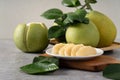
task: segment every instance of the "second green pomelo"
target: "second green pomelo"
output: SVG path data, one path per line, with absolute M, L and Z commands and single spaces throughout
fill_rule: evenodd
M 100 35 L 100 39 L 99 43 L 97 47 L 103 47 L 111 45 L 112 43 L 115 39 L 117 32 L 116 27 L 112 21 L 110 20 L 112 19 L 110 19 L 105 15 L 97 11 L 90 11 L 87 15 L 88 18 L 95 24 L 99 31 Z
M 91 46 L 96 47 L 98 45 L 99 39 L 99 32 L 96 26 L 95 27 L 95 23 L 94 25 L 90 20 L 89 24 L 80 23 L 69 26 L 67 30 L 66 31 L 66 41 L 69 43 L 82 44 Z

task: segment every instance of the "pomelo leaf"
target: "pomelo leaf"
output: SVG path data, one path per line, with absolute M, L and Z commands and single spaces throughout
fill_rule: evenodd
M 85 18 L 85 17 L 87 13 L 88 12 L 84 9 L 78 9 L 74 12 L 80 16 L 80 18 Z
M 53 26 L 49 28 L 48 33 L 48 38 L 58 38 L 65 35 L 65 29 L 59 26 Z
M 64 23 L 69 24 L 83 23 L 88 24 L 89 23 L 89 19 L 88 19 L 85 17 L 87 13 L 84 9 L 78 9 L 74 12 L 67 13 L 67 16 L 65 20 L 64 19 Z
M 59 62 L 59 59 L 58 59 L 54 57 L 49 57 L 41 56 L 37 56 L 39 57 L 35 57 L 33 60 L 33 63 L 25 65 L 19 68 L 24 72 L 30 74 L 41 74 L 48 73 L 52 71 L 54 71 L 60 68 L 58 66 Z
M 56 24 L 62 26 L 60 27 L 64 27 L 65 24 L 63 23 L 67 16 L 67 14 L 63 14 L 61 17 L 54 20 L 54 24 L 55 22 Z
M 33 63 L 38 62 L 42 62 L 43 63 L 47 61 L 53 63 L 55 63 L 57 66 L 59 64 L 59 60 L 57 58 L 51 57 L 39 56 L 37 58 L 36 56 L 33 60 Z
M 63 13 L 60 9 L 52 8 L 54 9 L 50 9 L 44 12 L 41 16 L 45 17 L 47 19 L 55 19 L 60 17 L 64 14 Z
M 44 73 L 57 70 L 59 68 L 56 64 L 48 62 L 40 63 L 42 62 L 38 62 L 30 64 L 29 64 L 21 67 L 20 69 L 26 73 L 31 74 L 37 74 Z
M 68 23 L 73 23 L 75 21 L 79 21 L 80 20 L 78 15 L 73 12 L 71 12 L 67 14 L 67 18 L 63 21 L 67 24 Z
M 80 1 L 78 0 L 63 0 L 62 3 L 64 6 L 69 7 L 76 7 L 81 5 Z
M 108 66 L 103 70 L 103 76 L 107 78 L 118 80 L 120 80 L 120 64 L 112 64 Z
M 88 12 L 84 9 L 78 9 L 74 12 L 78 15 L 79 19 L 79 21 L 83 23 L 88 24 L 89 23 L 89 19 L 88 19 L 85 17 L 87 13 Z

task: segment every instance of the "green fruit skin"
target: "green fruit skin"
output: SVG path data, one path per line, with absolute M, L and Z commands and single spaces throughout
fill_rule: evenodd
M 97 47 L 105 47 L 111 45 L 114 40 L 115 40 L 117 32 L 116 27 L 112 21 L 105 15 L 97 11 L 92 11 L 88 13 L 87 16 L 96 26 L 98 28 L 100 35 L 100 39 L 99 43 Z
M 14 32 L 14 41 L 17 47 L 24 52 L 39 52 L 45 49 L 48 45 L 48 31 L 46 27 L 43 23 L 37 24 L 39 23 L 32 23 L 29 25 L 23 24 L 19 24 L 16 28 Z
M 69 43 L 82 44 L 91 46 L 96 47 L 98 45 L 99 39 L 99 33 L 95 25 L 93 25 L 95 24 L 90 21 L 89 24 L 80 23 L 75 25 L 69 26 L 66 32 L 66 41 Z

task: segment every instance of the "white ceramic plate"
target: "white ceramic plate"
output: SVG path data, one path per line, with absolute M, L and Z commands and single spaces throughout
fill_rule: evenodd
M 98 48 L 95 48 L 97 52 L 97 54 L 96 55 L 86 56 L 85 57 L 81 56 L 63 56 L 52 53 L 52 48 L 50 48 L 46 50 L 46 53 L 49 55 L 59 58 L 69 60 L 86 60 L 94 58 L 99 56 L 103 54 L 104 52 L 104 51 Z

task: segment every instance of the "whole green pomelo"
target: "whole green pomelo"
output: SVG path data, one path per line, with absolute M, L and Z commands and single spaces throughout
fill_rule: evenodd
M 42 23 L 30 23 L 28 24 L 19 24 L 16 28 L 14 32 L 14 42 L 18 48 L 24 52 L 39 52 L 45 49 L 48 45 L 48 31 L 46 26 Z
M 66 41 L 69 43 L 82 44 L 91 46 L 96 47 L 98 45 L 99 39 L 99 31 L 98 31 L 96 26 L 94 25 L 95 24 L 90 21 L 89 24 L 80 23 L 69 26 L 67 30 L 66 31 Z
M 112 43 L 115 39 L 117 32 L 116 27 L 113 22 L 112 22 L 110 18 L 109 18 L 105 15 L 104 14 L 97 11 L 90 11 L 87 15 L 88 18 L 95 24 L 99 31 L 100 35 L 100 40 L 97 47 L 105 47 L 111 45 Z

